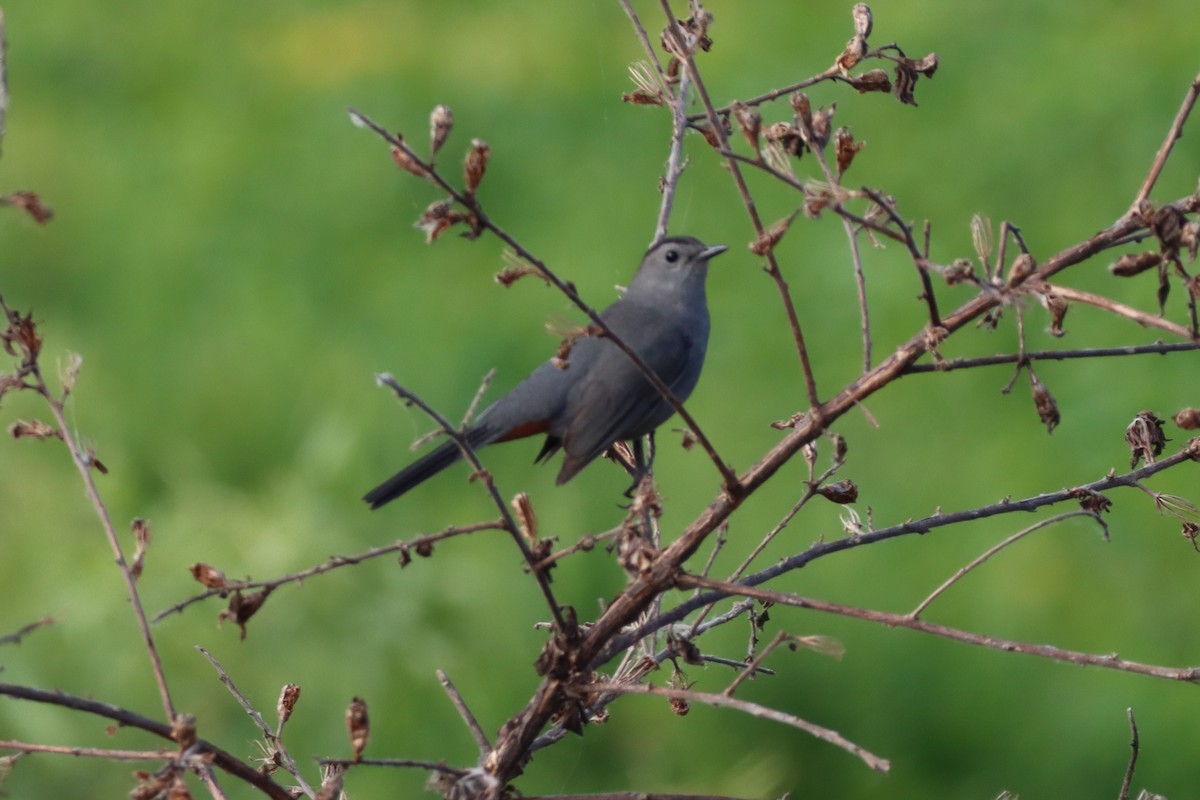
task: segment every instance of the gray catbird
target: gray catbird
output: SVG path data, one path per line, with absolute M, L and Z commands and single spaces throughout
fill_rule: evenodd
M 472 448 L 544 433 L 547 438 L 535 461 L 540 462 L 562 448 L 566 453 L 556 483 L 565 483 L 617 441 L 639 439 L 670 418 L 673 410 L 623 351 L 607 338 L 592 336 L 576 341 L 569 354 L 565 370 L 550 361 L 540 366 L 511 391 L 490 405 L 464 434 Z M 691 237 L 667 237 L 649 250 L 624 295 L 600 314 L 603 320 L 621 340 L 636 352 L 680 401 L 686 400 L 696 385 L 704 362 L 710 326 L 705 291 L 708 260 L 727 249 L 722 245 L 709 247 Z M 462 457 L 457 443 L 446 442 L 366 494 L 363 499 L 375 509 L 398 497 Z

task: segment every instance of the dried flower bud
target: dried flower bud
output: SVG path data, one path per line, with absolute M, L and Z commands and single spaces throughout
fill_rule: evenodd
M 66 363 L 60 371 L 60 381 L 64 395 L 68 394 L 72 391 L 77 380 L 82 367 L 83 359 L 81 355 L 72 352 L 67 355 Z
M 1049 391 L 1033 372 L 1029 369 L 1032 393 L 1036 410 L 1040 419 L 1046 426 L 1048 433 L 1052 433 L 1053 429 L 1060 423 L 1060 414 L 1055 400 Z
M 514 496 L 511 504 L 516 516 L 521 533 L 528 542 L 536 544 L 538 540 L 538 528 L 536 516 L 527 493 L 520 492 Z
M 130 573 L 134 579 L 139 578 L 143 570 L 145 557 L 151 538 L 151 529 L 149 524 L 144 518 L 134 518 L 131 523 L 131 530 L 135 539 L 135 551 L 130 564 Z
M 359 763 L 370 736 L 370 730 L 367 703 L 362 698 L 354 697 L 348 707 L 345 715 L 349 738 L 353 754 L 353 763 Z
M 817 487 L 817 493 L 834 503 L 845 505 L 856 502 L 858 498 L 858 488 L 852 480 L 842 480 L 835 483 Z
M 280 728 L 288 721 L 294 710 L 301 694 L 301 687 L 296 684 L 288 683 L 283 686 L 277 704 L 277 709 L 278 724 Z
M 882 69 L 873 69 L 857 76 L 848 76 L 847 81 L 860 93 L 880 92 L 885 93 L 892 91 L 892 83 L 886 71 Z
M 790 97 L 790 103 L 797 118 L 801 123 L 800 127 L 805 128 L 811 128 L 812 124 L 812 112 L 811 101 L 805 93 L 801 92 L 795 92 Z
M 1114 263 L 1109 266 L 1109 271 L 1112 275 L 1120 277 L 1130 277 L 1160 266 L 1162 262 L 1162 254 L 1158 252 L 1143 252 L 1141 253 L 1128 253 L 1123 255 Z
M 433 160 L 447 139 L 453 127 L 453 112 L 448 106 L 440 104 L 433 109 L 430 118 L 431 160 Z
M 767 127 L 762 133 L 769 144 L 775 144 L 787 155 L 801 156 L 805 149 L 805 145 L 798 129 L 786 122 L 777 122 Z
M 732 103 L 733 115 L 737 120 L 743 134 L 752 148 L 757 152 L 760 146 L 759 140 L 762 127 L 762 116 L 758 111 L 739 102 Z
M 820 109 L 812 115 L 812 121 L 810 129 L 811 139 L 808 143 L 809 145 L 824 148 L 830 137 L 833 117 L 836 111 L 836 104 L 832 104 L 827 108 Z
M 833 460 L 835 464 L 841 464 L 845 463 L 846 457 L 848 450 L 848 445 L 846 440 L 841 434 L 835 433 L 830 433 L 829 437 L 833 443 L 834 447 Z
M 749 245 L 749 249 L 756 255 L 763 256 L 771 252 L 782 238 L 797 215 L 797 210 L 788 216 L 774 223 L 760 234 L 756 240 Z
M 963 258 L 959 258 L 954 260 L 950 265 L 942 269 L 942 275 L 947 284 L 951 286 L 966 282 L 971 282 L 974 278 L 974 270 L 971 262 L 967 259 Z
M 50 438 L 63 438 L 61 431 L 39 420 L 18 420 L 10 425 L 9 430 L 10 435 L 15 439 L 26 437 L 42 440 Z
M 447 199 L 433 202 L 429 205 L 414 224 L 414 227 L 425 232 L 427 244 L 432 244 L 443 233 L 456 223 L 462 221 L 463 215 L 457 213 L 452 210 L 453 204 L 452 200 Z
M 250 595 L 244 596 L 239 592 L 234 592 L 230 599 L 229 606 L 218 615 L 218 627 L 224 620 L 232 620 L 241 630 L 241 639 L 245 640 L 247 634 L 246 625 L 250 618 L 259 611 L 273 589 L 269 587 Z
M 1182 245 L 1186 246 L 1188 251 L 1190 260 L 1195 262 L 1200 248 L 1200 221 L 1191 221 L 1184 226 L 1181 232 L 1180 241 Z
M 1051 324 L 1047 331 L 1053 336 L 1062 337 L 1065 333 L 1063 323 L 1069 307 L 1068 303 L 1048 285 L 1042 284 L 1037 289 L 1037 296 L 1043 306 L 1051 314 Z
M 1090 513 L 1098 515 L 1104 512 L 1110 511 L 1112 505 L 1112 501 L 1104 495 L 1094 490 L 1085 488 L 1075 488 L 1070 491 L 1070 495 L 1079 501 L 1081 509 Z
M 54 215 L 52 208 L 45 204 L 37 193 L 27 191 L 19 191 L 0 198 L 0 205 L 7 205 L 22 209 L 39 225 L 44 225 L 50 221 Z
M 1131 468 L 1136 467 L 1140 460 L 1144 458 L 1147 464 L 1153 464 L 1156 457 L 1161 454 L 1167 440 L 1163 430 L 1164 421 L 1158 418 L 1152 411 L 1145 410 L 1138 413 L 1125 432 L 1125 440 L 1131 449 Z
M 397 140 L 401 141 L 401 145 L 393 145 L 391 149 L 391 155 L 395 163 L 401 168 L 419 177 L 425 178 L 429 175 L 426 169 L 415 156 L 402 142 L 400 135 L 397 135 Z
M 1185 430 L 1193 430 L 1200 427 L 1200 409 L 1188 407 L 1178 411 L 1173 417 L 1173 421 L 1181 428 Z
M 854 158 L 865 146 L 865 142 L 856 142 L 848 128 L 842 127 L 835 132 L 834 136 L 836 156 L 837 174 L 840 179 L 849 168 Z
M 1181 243 L 1182 231 L 1187 220 L 1183 213 L 1173 206 L 1168 205 L 1160 208 L 1152 216 L 1151 227 L 1154 234 L 1159 241 L 1163 252 L 1167 254 L 1177 254 Z
M 469 196 L 473 196 L 484 176 L 491 149 L 487 143 L 480 139 L 472 139 L 471 148 L 464 161 L 465 193 Z
M 867 43 L 864 37 L 856 35 L 847 42 L 842 53 L 836 59 L 835 64 L 843 73 L 847 72 L 859 63 L 866 54 L 867 50 Z
M 197 562 L 190 567 L 190 571 L 194 579 L 199 582 L 207 588 L 218 589 L 225 588 L 228 584 L 225 574 L 220 570 L 205 563 Z
M 416 542 L 413 549 L 416 554 L 423 558 L 427 558 L 431 556 L 434 550 L 434 543 L 429 539 L 423 537 Z
M 816 441 L 811 441 L 802 446 L 801 453 L 810 470 L 814 467 L 818 457 L 818 446 Z
M 0 343 L 9 355 L 20 356 L 29 361 L 36 360 L 41 351 L 42 339 L 36 331 L 36 324 L 32 319 L 32 314 L 28 313 L 23 316 L 18 312 L 13 312 L 9 318 L 9 324 L 6 330 L 0 331 Z
M 872 30 L 873 21 L 871 9 L 864 3 L 856 3 L 852 9 L 852 15 L 854 26 L 856 36 L 865 38 L 869 36 Z
M 1194 550 L 1200 553 L 1200 545 L 1197 544 L 1197 537 L 1200 536 L 1200 524 L 1189 521 L 1183 521 L 1181 531 L 1181 535 L 1191 541 Z

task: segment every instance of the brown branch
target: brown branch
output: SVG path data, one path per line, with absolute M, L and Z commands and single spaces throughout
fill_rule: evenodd
M 32 389 L 43 398 L 49 408 L 68 453 L 82 480 L 88 497 L 98 518 L 121 575 L 151 667 L 164 712 L 168 720 L 175 720 L 175 711 L 161 659 L 154 641 L 136 583 L 136 578 L 125 557 L 121 543 L 108 511 L 93 477 L 96 461 L 92 453 L 84 451 L 70 431 L 64 412 L 64 404 L 72 388 L 69 384 L 63 384 L 61 397 L 56 397 L 47 384 L 41 370 L 38 351 L 30 348 L 26 341 L 20 344 L 24 354 L 23 365 L 26 376 L 32 378 Z M 0 311 L 4 312 L 6 329 L 21 327 L 20 315 L 9 307 L 0 295 Z
M 225 597 L 234 592 L 262 589 L 273 589 L 289 583 L 302 583 L 308 578 L 338 569 L 396 553 L 406 554 L 421 551 L 439 541 L 450 538 L 486 530 L 506 530 L 504 520 L 500 519 L 459 526 L 451 526 L 437 533 L 418 536 L 410 540 L 400 540 L 391 544 L 371 548 L 359 554 L 348 556 L 336 555 L 321 564 L 293 573 L 271 579 L 261 580 L 231 581 L 218 587 L 211 588 L 179 602 L 161 611 L 151 619 L 155 624 L 173 614 L 181 612 L 189 606 L 214 596 Z
M 55 618 L 51 616 L 47 616 L 43 618 L 27 624 L 23 626 L 11 633 L 0 635 L 0 645 L 11 644 L 19 645 L 24 638 L 36 630 L 49 626 L 55 623 Z
M 178 750 L 158 750 L 142 751 L 115 749 L 53 745 L 30 743 L 14 740 L 0 740 L 0 749 L 17 751 L 25 753 L 42 753 L 99 758 L 116 761 L 137 760 L 150 760 L 159 761 L 175 759 L 178 755 Z
M 1056 296 L 1068 301 L 1079 302 L 1094 306 L 1134 321 L 1143 327 L 1157 328 L 1169 332 L 1182 339 L 1195 343 L 1200 343 L 1200 337 L 1187 328 L 1157 316 L 1126 305 L 1106 297 L 1070 287 L 1055 284 L 1045 283 L 1045 287 Z
M 859 619 L 890 627 L 905 628 L 951 640 L 1006 652 L 1020 653 L 1083 666 L 1094 666 L 1170 680 L 1200 683 L 1200 667 L 1180 668 L 1153 665 L 1121 659 L 1115 654 L 1094 654 L 1069 650 L 1049 645 L 1040 645 L 989 636 L 926 621 L 909 615 L 868 609 L 804 597 L 798 595 L 682 574 L 676 582 L 681 589 L 704 588 L 779 604 Z
M 820 403 L 807 345 L 791 293 L 773 251 L 769 250 L 765 255 L 767 262 L 767 272 L 775 283 L 785 310 L 794 343 L 800 362 L 811 411 L 816 414 Z M 693 83 L 707 114 L 707 121 L 718 140 L 718 151 L 731 151 L 725 130 L 706 88 L 691 51 L 685 45 L 686 37 L 667 0 L 659 0 L 667 19 L 667 29 L 676 42 L 680 56 Z M 765 229 L 753 198 L 736 159 L 725 158 L 725 163 L 733 179 L 753 227 L 756 238 L 762 237 Z M 737 482 L 729 480 L 727 475 L 725 491 L 736 491 Z
M 1168 132 L 1153 161 L 1150 170 L 1138 191 L 1128 213 L 1133 216 L 1142 202 L 1148 198 L 1166 163 L 1175 143 L 1181 138 L 1184 125 L 1200 95 L 1200 75 L 1197 75 L 1190 86 Z
M 414 405 L 436 422 L 458 446 L 464 458 L 472 467 L 476 475 L 480 476 L 488 494 L 499 511 L 504 522 L 503 528 L 508 532 L 520 551 L 542 593 L 558 631 L 562 631 L 565 625 L 562 610 L 551 588 L 548 574 L 533 569 L 538 560 L 521 532 L 520 527 L 497 489 L 490 473 L 485 469 L 462 431 L 456 428 L 443 416 L 411 391 L 398 384 L 391 375 L 385 373 L 377 376 L 377 382 L 391 389 L 402 402 Z
M 439 669 L 435 673 L 451 701 L 476 741 L 481 755 L 489 752 L 492 746 L 486 734 L 482 729 L 457 689 L 443 670 Z
M 0 695 L 53 705 L 110 719 L 125 727 L 141 729 L 169 741 L 173 741 L 171 726 L 118 707 L 92 700 L 69 695 L 58 691 L 47 691 L 19 685 L 0 683 Z M 222 770 L 249 784 L 274 800 L 294 800 L 292 793 L 266 775 L 213 744 L 203 739 L 197 739 L 191 748 L 212 756 L 212 762 Z
M 606 692 L 617 694 L 643 694 L 703 704 L 718 708 L 730 708 L 758 718 L 767 719 L 802 730 L 821 740 L 834 745 L 859 758 L 876 772 L 888 772 L 891 763 L 843 737 L 837 732 L 790 714 L 755 703 L 741 700 L 722 694 L 705 693 L 685 689 L 669 688 L 637 683 L 630 684 L 601 681 L 588 686 L 589 691 Z
M 1104 528 L 1105 524 L 1099 514 L 1091 511 L 1075 510 L 1044 519 L 1013 534 L 987 550 L 957 571 L 917 605 L 908 615 L 912 618 L 918 618 L 929 605 L 948 590 L 951 586 L 997 553 L 1037 530 L 1079 516 L 1091 518 Z
M 1131 753 L 1119 794 L 1118 800 L 1129 800 L 1131 784 L 1139 754 L 1139 735 L 1132 707 L 1126 709 L 1131 733 L 1130 749 Z
M 914 364 L 906 370 L 905 374 L 944 372 L 962 369 L 1027 362 L 1046 361 L 1058 361 L 1087 358 L 1099 358 L 1194 351 L 1200 349 L 1200 343 L 1165 343 L 1160 340 L 1154 344 L 1119 347 L 1070 350 L 1028 352 L 1021 354 L 1003 354 L 970 358 L 958 358 L 944 361 L 938 364 Z

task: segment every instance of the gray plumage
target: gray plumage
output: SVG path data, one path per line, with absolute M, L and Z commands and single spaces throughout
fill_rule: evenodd
M 536 368 L 522 383 L 490 405 L 464 434 L 473 450 L 497 442 L 545 433 L 546 440 L 535 461 L 543 461 L 561 449 L 565 456 L 556 483 L 565 483 L 616 442 L 644 437 L 675 413 L 627 355 L 606 337 L 590 336 L 574 342 L 564 370 L 549 361 Z M 692 237 L 667 237 L 649 250 L 624 295 L 599 315 L 615 334 L 642 358 L 681 402 L 687 398 L 698 383 L 705 357 L 710 327 L 705 288 L 709 259 L 727 249 L 723 246 L 708 247 Z M 449 440 L 363 496 L 373 509 L 393 500 L 460 459 L 458 445 Z

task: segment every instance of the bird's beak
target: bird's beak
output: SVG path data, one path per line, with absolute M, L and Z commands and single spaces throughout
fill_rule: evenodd
M 724 245 L 714 245 L 706 248 L 701 254 L 701 260 L 707 261 L 713 257 L 726 251 L 728 247 Z

